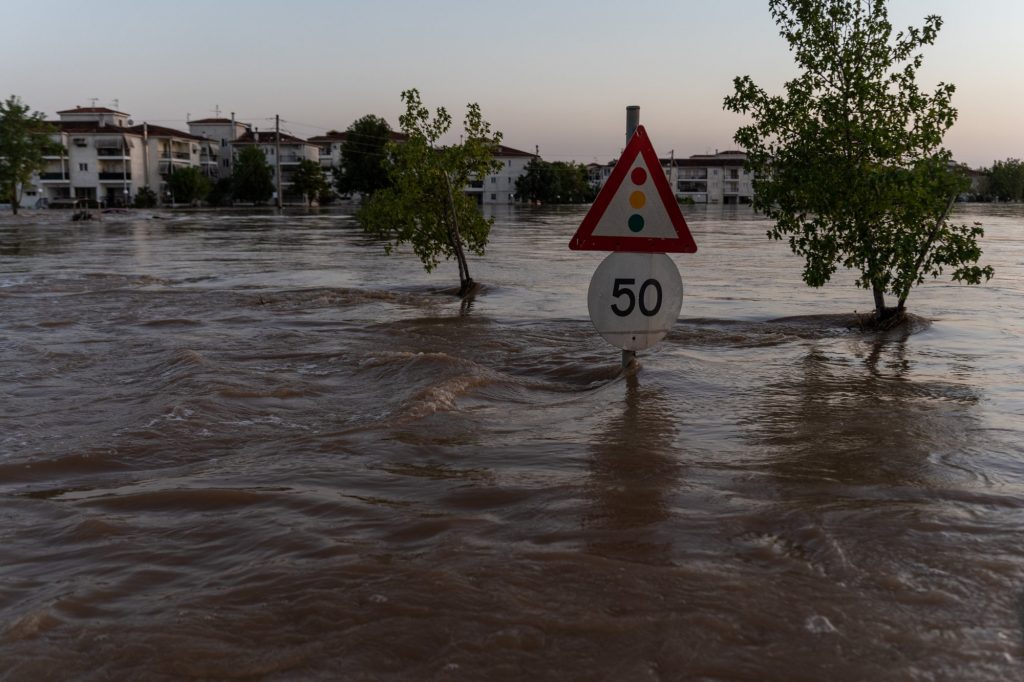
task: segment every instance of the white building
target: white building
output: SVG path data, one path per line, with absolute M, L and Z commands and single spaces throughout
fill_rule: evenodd
M 209 140 L 202 162 L 205 174 L 212 179 L 225 178 L 230 176 L 232 171 L 234 158 L 232 146 L 236 140 L 251 131 L 251 126 L 246 123 L 239 122 L 233 118 L 207 118 L 188 121 L 189 130 L 191 134 Z
M 535 158 L 540 158 L 535 154 L 523 151 L 502 145 L 498 145 L 493 157 L 502 164 L 499 170 L 471 183 L 465 190 L 466 194 L 476 198 L 477 202 L 483 205 L 510 204 L 516 202 L 516 181 L 525 174 L 527 165 Z

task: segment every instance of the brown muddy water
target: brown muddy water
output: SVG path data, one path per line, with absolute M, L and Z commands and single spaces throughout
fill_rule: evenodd
M 65 215 L 38 214 L 0 220 L 0 676 L 3 680 L 242 679 L 269 680 L 1011 680 L 1024 678 L 1024 357 L 1024 207 L 963 208 L 958 217 L 986 224 L 985 252 L 998 277 L 981 288 L 930 282 L 912 294 L 913 328 L 880 336 L 848 330 L 841 321 L 871 303 L 845 276 L 818 292 L 801 285 L 798 260 L 763 235 L 768 224 L 745 209 L 691 209 L 687 215 L 700 252 L 675 256 L 686 288 L 681 318 L 665 342 L 642 354 L 636 375 L 621 374 L 618 351 L 599 338 L 587 318 L 586 285 L 604 254 L 566 248 L 584 210 L 537 209 L 499 213 L 488 255 L 471 263 L 484 289 L 468 306 L 439 292 L 455 284 L 453 263 L 428 276 L 408 250 L 389 257 L 344 215 L 130 215 L 72 224 Z

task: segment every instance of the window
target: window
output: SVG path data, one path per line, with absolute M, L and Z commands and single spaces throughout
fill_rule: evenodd
M 493 193 L 490 195 L 491 201 L 496 200 L 497 197 L 495 193 Z
M 79 163 L 79 171 L 88 171 L 88 164 L 86 163 Z
M 497 178 L 496 176 L 491 176 L 491 184 L 496 184 Z

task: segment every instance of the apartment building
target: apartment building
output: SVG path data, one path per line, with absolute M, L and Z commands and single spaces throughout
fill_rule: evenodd
M 747 156 L 743 151 L 726 151 L 709 155 L 696 155 L 680 159 L 662 160 L 663 167 L 667 169 L 669 182 L 678 198 L 704 204 L 749 204 L 753 199 L 753 176 L 743 167 Z
M 177 168 L 201 167 L 201 151 L 205 140 L 197 136 L 165 127 L 146 124 L 135 125 L 126 113 L 103 107 L 77 107 L 58 112 L 59 120 L 51 123 L 57 130 L 52 139 L 59 144 L 59 150 L 45 158 L 46 166 L 37 176 L 35 183 L 41 203 L 52 204 L 74 200 L 84 200 L 106 206 L 125 206 L 132 202 L 139 188 L 147 187 L 153 190 L 162 201 L 172 201 L 166 181 L 169 174 Z
M 694 155 L 687 158 L 659 159 L 663 171 L 677 199 L 700 204 L 747 204 L 753 201 L 753 177 L 744 167 L 746 155 L 743 151 L 716 152 L 715 154 Z M 612 162 L 606 164 L 588 164 L 588 176 L 592 185 L 596 188 L 602 187 L 607 181 L 616 163 Z

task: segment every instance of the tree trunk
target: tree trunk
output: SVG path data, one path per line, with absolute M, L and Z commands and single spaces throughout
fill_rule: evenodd
M 898 301 L 898 308 L 901 312 L 905 307 L 906 300 L 909 295 L 913 282 L 919 272 L 928 252 L 931 248 L 938 236 L 947 218 L 955 205 L 956 195 L 953 195 L 947 204 L 946 208 L 937 219 L 919 253 L 916 259 L 913 272 L 914 279 L 909 280 L 905 290 L 901 294 Z
M 872 290 L 875 303 L 875 310 L 871 322 L 871 326 L 878 329 L 889 329 L 899 324 L 904 319 L 904 308 L 902 300 L 896 307 L 888 307 L 885 305 L 884 288 L 876 283 L 872 285 Z
M 873 284 L 872 289 L 875 307 L 874 315 L 876 320 L 880 320 L 884 318 L 886 309 L 884 297 L 884 289 L 877 284 Z
M 465 297 L 470 291 L 474 283 L 469 273 L 468 264 L 464 251 L 459 230 L 456 210 L 450 178 L 446 172 L 445 176 L 449 197 L 449 203 L 450 225 L 449 234 L 459 267 L 460 286 L 458 296 Z

